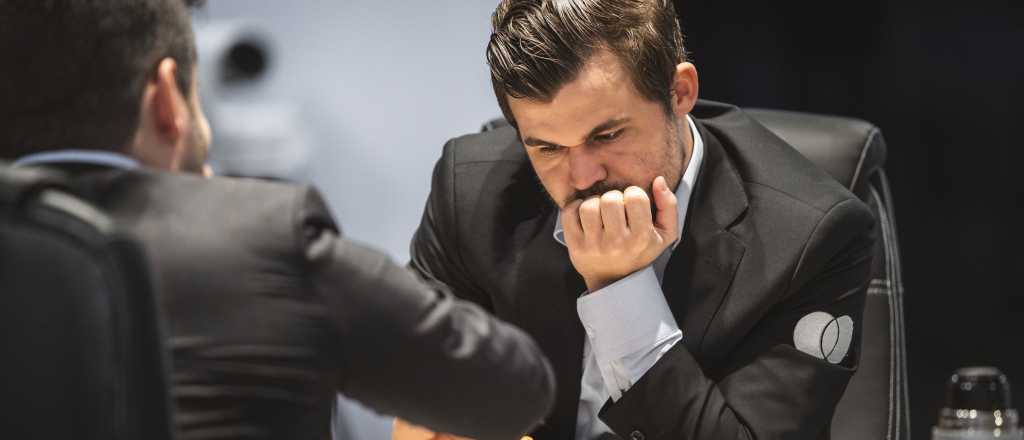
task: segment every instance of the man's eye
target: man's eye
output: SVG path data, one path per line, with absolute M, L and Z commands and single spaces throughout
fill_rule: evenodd
M 604 133 L 594 136 L 594 141 L 600 143 L 605 143 L 613 141 L 619 137 L 624 130 L 622 129 L 611 132 Z
M 553 155 L 558 153 L 562 150 L 562 146 L 555 146 L 545 145 L 538 147 L 538 151 L 542 154 L 549 155 Z

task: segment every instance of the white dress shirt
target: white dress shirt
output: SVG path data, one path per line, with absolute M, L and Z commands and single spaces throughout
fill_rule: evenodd
M 577 416 L 576 440 L 589 440 L 612 430 L 598 418 L 598 413 L 607 399 L 617 400 L 656 363 L 658 359 L 684 337 L 662 293 L 661 282 L 665 268 L 678 241 L 660 255 L 652 265 L 638 271 L 604 288 L 579 297 L 577 301 L 577 312 L 586 332 L 584 346 L 580 401 Z M 687 115 L 687 120 L 693 139 L 693 151 L 677 189 L 679 233 L 682 232 L 694 184 L 703 159 L 704 147 L 702 139 L 692 119 Z M 555 221 L 554 239 L 565 245 L 560 215 Z

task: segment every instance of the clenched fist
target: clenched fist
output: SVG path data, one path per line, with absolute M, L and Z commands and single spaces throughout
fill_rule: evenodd
M 392 440 L 473 440 L 446 434 L 433 432 L 425 428 L 409 424 L 403 420 L 396 418 L 393 425 L 393 429 Z M 533 440 L 532 437 L 525 436 L 520 440 Z
M 651 201 L 646 192 L 638 187 L 632 186 L 622 191 L 610 191 L 598 197 L 575 201 L 565 206 L 561 213 L 565 239 L 572 264 L 585 281 L 589 291 L 596 291 L 649 265 L 669 246 L 678 238 L 678 213 L 676 196 L 668 187 L 664 177 L 659 176 L 653 181 L 652 190 L 656 211 L 652 217 Z
M 425 428 L 413 425 L 400 419 L 396 418 L 393 425 L 392 440 L 471 440 L 442 433 L 436 433 Z

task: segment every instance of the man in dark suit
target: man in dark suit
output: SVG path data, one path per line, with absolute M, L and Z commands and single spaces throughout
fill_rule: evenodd
M 427 286 L 380 253 L 344 239 L 317 192 L 309 187 L 247 180 L 202 177 L 210 134 L 200 107 L 195 80 L 195 49 L 188 10 L 184 0 L 0 1 L 0 52 L 6 65 L 0 85 L 4 103 L 0 147 L 3 159 L 15 161 L 15 166 L 48 166 L 66 174 L 74 189 L 138 236 L 149 256 L 170 340 L 178 439 L 329 439 L 331 408 L 338 391 L 382 413 L 395 414 L 419 424 L 482 438 L 515 438 L 537 424 L 552 405 L 554 384 L 550 367 L 528 335 L 488 315 L 475 305 L 453 298 L 442 285 Z
M 497 99 L 510 126 L 450 140 L 437 164 L 422 223 L 412 243 L 412 266 L 424 276 L 450 286 L 457 295 L 474 301 L 531 333 L 554 364 L 559 389 L 554 410 L 533 435 L 538 439 L 827 439 L 833 411 L 857 365 L 860 325 L 874 243 L 874 220 L 865 205 L 777 137 L 733 106 L 699 101 L 696 68 L 686 60 L 675 12 L 668 0 L 502 0 L 494 15 L 487 55 Z

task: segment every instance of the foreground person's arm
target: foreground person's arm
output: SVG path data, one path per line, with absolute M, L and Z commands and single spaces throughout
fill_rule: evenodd
M 342 238 L 316 193 L 311 191 L 307 196 L 301 222 L 310 282 L 327 304 L 337 335 L 338 391 L 381 413 L 391 414 L 432 429 L 482 439 L 517 439 L 541 421 L 554 403 L 554 378 L 548 362 L 531 338 L 518 329 L 491 316 L 475 305 L 455 298 L 443 287 L 425 284 L 405 268 L 396 265 L 383 254 Z

